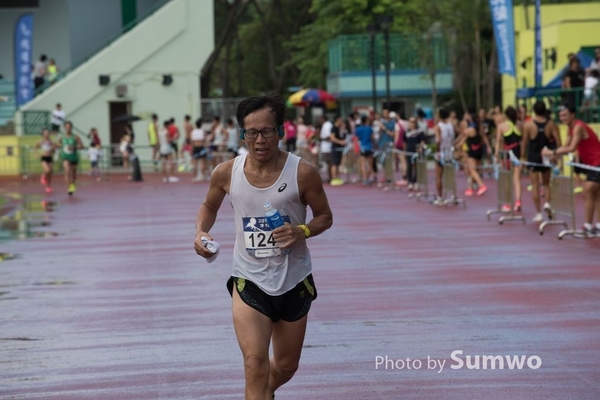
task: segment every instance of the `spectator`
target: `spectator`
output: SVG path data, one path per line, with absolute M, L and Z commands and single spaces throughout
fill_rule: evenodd
M 227 142 L 228 151 L 235 157 L 238 155 L 239 145 L 239 139 L 238 130 L 236 127 L 232 118 L 228 118 L 226 122 L 226 127 L 228 139 Z
M 584 99 L 587 107 L 591 103 L 595 103 L 597 99 L 596 91 L 599 81 L 600 74 L 598 69 L 592 69 L 589 74 L 585 79 Z
M 52 84 L 56 81 L 58 72 L 58 67 L 57 67 L 54 59 L 50 57 L 47 68 L 47 73 L 48 81 Z
M 47 55 L 42 54 L 39 59 L 39 60 L 35 62 L 34 67 L 34 86 L 36 90 L 40 87 L 45 83 L 45 77 L 47 73 L 46 68 Z
M 128 169 L 129 167 L 129 154 L 128 150 L 130 145 L 130 137 L 126 132 L 122 137 L 120 143 L 119 150 L 122 156 L 122 164 L 124 169 Z
M 51 118 L 51 128 L 52 132 L 59 132 L 60 128 L 63 123 L 65 119 L 65 113 L 60 103 L 57 103 L 54 110 L 52 111 Z
M 584 72 L 580 65 L 580 61 L 576 56 L 569 61 L 569 69 L 564 75 L 562 87 L 567 90 L 563 92 L 563 101 L 574 104 L 578 107 L 581 105 L 582 97 L 581 93 L 576 90 L 584 87 Z
M 98 132 L 96 128 L 91 128 L 89 136 L 90 138 L 90 147 L 96 147 L 96 146 L 100 147 L 101 145 L 101 141 L 99 137 Z
M 595 48 L 595 56 L 590 65 L 587 71 L 588 75 L 594 70 L 599 71 L 600 73 L 600 47 Z
M 330 139 L 331 134 L 333 126 L 334 125 L 323 116 L 321 118 L 321 124 L 319 137 L 320 139 L 320 150 L 322 157 L 322 161 L 326 163 L 327 167 L 328 175 L 327 183 L 331 181 L 332 165 L 331 155 L 332 149 L 332 143 Z
M 286 150 L 291 153 L 295 153 L 296 149 L 297 133 L 297 127 L 291 118 L 287 118 L 285 122 L 284 121 L 285 138 Z

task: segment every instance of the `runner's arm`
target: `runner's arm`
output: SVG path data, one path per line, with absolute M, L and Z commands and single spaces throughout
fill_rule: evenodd
M 523 130 L 523 133 L 521 141 L 521 159 L 523 160 L 527 160 L 527 154 L 529 139 L 529 133 L 530 127 L 531 127 L 529 123 L 525 123 Z
M 499 152 L 501 147 L 501 143 L 503 136 L 504 131 L 502 129 L 504 124 L 499 124 L 496 130 L 496 138 L 495 153 L 495 157 L 498 161 L 499 157 Z
M 550 150 L 546 148 L 542 151 L 542 155 L 549 156 L 558 156 L 574 152 L 577 148 L 583 136 L 584 131 L 582 126 L 577 126 L 574 130 L 573 134 L 566 145 L 558 147 L 556 150 Z
M 215 223 L 218 211 L 226 194 L 226 189 L 229 184 L 233 160 L 221 164 L 216 167 L 212 174 L 208 191 L 205 198 L 198 211 L 196 221 L 196 236 L 194 242 L 194 248 L 197 254 L 205 258 L 209 257 L 213 254 L 201 244 L 201 239 L 203 236 L 213 241 L 212 236 L 208 233 Z

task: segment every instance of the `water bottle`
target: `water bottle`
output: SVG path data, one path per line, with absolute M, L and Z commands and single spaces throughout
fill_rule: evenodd
M 265 211 L 265 215 L 268 224 L 272 230 L 284 225 L 285 221 L 277 209 L 273 208 L 270 202 L 266 202 L 264 205 Z

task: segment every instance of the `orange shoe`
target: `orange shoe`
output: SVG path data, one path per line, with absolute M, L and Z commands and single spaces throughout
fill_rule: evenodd
M 480 196 L 487 192 L 487 186 L 483 185 L 478 189 L 477 194 L 477 196 Z

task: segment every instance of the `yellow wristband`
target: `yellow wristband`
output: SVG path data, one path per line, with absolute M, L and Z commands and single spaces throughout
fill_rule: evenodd
M 309 238 L 311 233 L 309 228 L 305 225 L 303 224 L 299 224 L 301 225 L 297 225 L 304 231 L 305 238 Z

